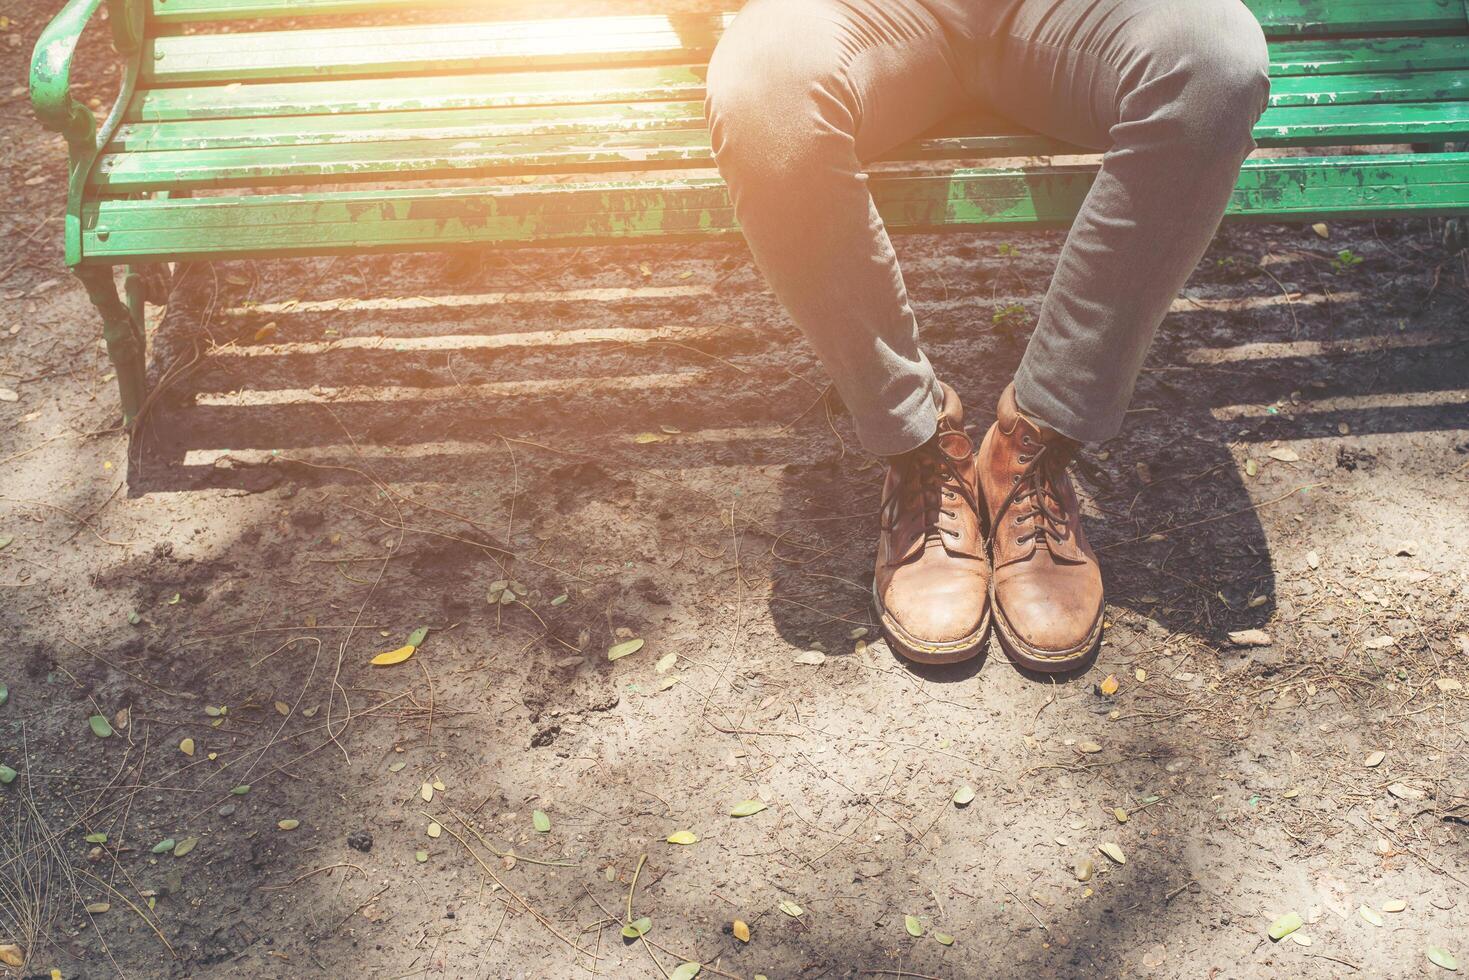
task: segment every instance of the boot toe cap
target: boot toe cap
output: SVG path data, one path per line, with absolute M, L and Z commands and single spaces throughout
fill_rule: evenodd
M 901 573 L 895 576 L 879 600 L 887 625 L 894 627 L 900 641 L 932 647 L 939 647 L 976 642 L 976 635 L 984 629 L 989 618 L 987 579 L 983 574 L 949 575 L 938 581 L 922 582 L 916 580 L 921 576 L 906 576 Z
M 1007 633 L 1033 655 L 1062 657 L 1083 655 L 1095 640 L 1103 605 L 1100 590 L 1060 587 L 1054 582 L 1041 580 L 1039 576 L 1021 574 L 1009 578 L 1001 585 L 997 583 L 997 600 Z

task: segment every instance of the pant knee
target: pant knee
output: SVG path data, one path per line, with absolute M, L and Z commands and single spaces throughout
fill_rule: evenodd
M 726 35 L 712 57 L 706 84 L 705 110 L 715 161 L 731 185 L 755 182 L 770 188 L 807 178 L 837 155 L 850 154 L 856 128 L 845 80 L 840 52 L 820 42 L 804 42 L 792 37 L 787 23 L 777 33 L 762 21 Z M 735 26 L 755 11 L 749 7 L 736 18 Z
M 1164 12 L 1143 43 L 1146 59 L 1136 91 L 1142 95 L 1140 111 L 1160 116 L 1170 122 L 1169 132 L 1181 151 L 1195 150 L 1202 155 L 1233 154 L 1253 146 L 1252 131 L 1269 101 L 1269 56 L 1264 34 L 1257 20 L 1242 3 L 1211 0 L 1206 4 L 1182 2 Z

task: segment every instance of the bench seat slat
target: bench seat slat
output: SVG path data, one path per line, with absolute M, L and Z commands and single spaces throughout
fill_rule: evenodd
M 623 16 L 560 21 L 442 23 L 305 29 L 164 36 L 149 41 L 144 60 L 143 87 L 340 77 L 401 77 L 406 75 L 534 68 L 598 67 L 706 62 L 723 27 L 721 15 L 685 15 L 677 17 Z M 1434 36 L 1296 39 L 1310 32 L 1298 32 L 1272 42 L 1272 56 L 1287 73 L 1320 73 L 1339 63 L 1351 70 L 1393 70 L 1389 61 L 1401 67 L 1438 67 L 1432 59 L 1442 56 L 1445 38 Z M 1458 41 L 1469 28 L 1461 0 L 1453 0 L 1459 7 Z
M 83 238 L 87 261 L 300 255 L 434 249 L 460 244 L 564 244 L 638 238 L 699 238 L 732 233 L 735 227 L 726 191 L 717 179 L 594 185 L 324 192 L 318 194 L 93 201 L 82 208 Z M 1469 209 L 1469 153 L 1248 160 L 1228 208 L 1232 217 L 1283 220 L 1450 213 Z M 894 229 L 924 230 L 981 225 L 1065 225 L 1072 219 L 1095 174 L 1093 166 L 967 170 L 936 176 L 876 176 L 870 183 L 883 215 Z
M 238 143 L 209 149 L 165 149 L 152 152 L 108 152 L 98 161 L 94 185 L 112 194 L 159 189 L 198 188 L 542 172 L 565 172 L 710 165 L 710 151 L 700 103 L 645 103 L 622 106 L 583 108 L 553 124 L 535 116 L 536 110 L 494 110 L 478 113 L 425 113 L 417 130 L 409 117 L 398 128 L 351 128 L 354 117 L 332 121 L 336 131 L 317 131 L 313 116 L 290 120 L 290 128 L 249 134 L 230 122 L 228 142 Z M 1255 131 L 1263 146 L 1442 141 L 1469 137 L 1469 102 L 1292 106 L 1268 109 Z M 927 160 L 1085 152 L 980 115 L 955 121 L 892 152 L 890 160 Z
M 702 90 L 680 93 L 681 98 L 656 100 L 651 92 L 623 90 L 633 98 L 547 106 L 417 107 L 407 94 L 384 110 L 310 115 L 289 113 L 278 116 L 123 123 L 108 146 L 109 153 L 376 141 L 570 133 L 604 129 L 686 128 L 703 123 Z M 1363 104 L 1416 103 L 1469 100 L 1469 69 L 1449 71 L 1405 73 L 1387 75 L 1313 76 L 1276 80 L 1271 91 L 1272 108 L 1339 106 Z
M 1267 31 L 1309 34 L 1442 30 L 1465 26 L 1465 13 L 1460 0 L 1245 0 Z M 471 9 L 483 0 L 152 0 L 154 21 L 164 25 L 216 20 L 363 14 L 417 15 L 431 9 Z
M 445 23 L 166 36 L 150 39 L 143 57 L 145 86 L 217 81 L 230 83 L 256 79 L 318 78 L 335 76 L 394 77 L 408 74 L 546 67 L 605 67 L 618 64 L 652 64 L 708 61 L 723 21 L 717 15 L 681 16 L 618 16 L 559 21 Z
M 671 65 L 663 66 L 481 73 L 378 79 L 351 79 L 158 88 L 141 91 L 134 97 L 124 118 L 128 123 L 309 115 L 336 115 L 366 112 L 568 105 L 645 101 L 700 100 L 704 97 L 706 70 L 703 65 Z M 1469 69 L 1469 44 L 1460 65 Z

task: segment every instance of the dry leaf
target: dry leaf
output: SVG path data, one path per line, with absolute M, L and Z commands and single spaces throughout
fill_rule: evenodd
M 1293 450 L 1283 447 L 1275 449 L 1269 451 L 1267 455 L 1273 459 L 1282 462 L 1298 462 L 1300 459 L 1299 455 Z
M 759 800 L 746 800 L 737 804 L 730 810 L 729 815 L 733 817 L 747 817 L 758 813 L 767 808 L 766 804 Z
M 1382 908 L 1383 912 L 1396 913 L 1405 911 L 1407 907 L 1406 901 L 1399 899 L 1384 901 Z
M 405 645 L 394 650 L 382 653 L 372 658 L 371 664 L 379 666 L 395 665 L 404 662 L 412 656 L 417 648 L 411 645 Z
M 787 900 L 781 900 L 778 905 L 779 910 L 791 917 L 799 917 L 804 913 L 804 909 L 793 901 Z
M 185 737 L 179 744 L 179 750 L 187 756 L 193 757 L 195 751 L 195 744 L 193 738 Z
M 1363 764 L 1369 768 L 1375 768 L 1381 764 L 1385 758 L 1385 753 L 1382 751 L 1374 751 L 1367 756 Z
M 426 835 L 432 839 L 438 839 L 442 832 L 442 828 L 439 823 L 431 821 L 427 824 Z
M 1099 685 L 1099 689 L 1102 695 L 1107 696 L 1111 696 L 1116 694 L 1120 686 L 1119 680 L 1113 675 L 1109 674 Z
M 614 661 L 635 653 L 642 649 L 645 643 L 644 638 L 635 638 L 618 643 L 608 650 L 607 660 Z
M 90 914 L 100 914 L 108 912 L 111 907 L 109 902 L 97 902 L 86 905 L 84 910 Z
M 1113 842 L 1108 842 L 1098 845 L 1098 850 L 1118 865 L 1122 865 L 1126 863 L 1126 858 L 1124 853 L 1120 846 Z
M 677 653 L 667 653 L 656 662 L 655 667 L 655 673 L 660 674 L 665 673 L 676 665 L 677 657 Z
M 958 787 L 953 796 L 953 803 L 957 806 L 961 807 L 966 806 L 974 800 L 976 795 L 974 789 L 966 783 Z
M 1243 647 L 1260 647 L 1272 645 L 1272 638 L 1266 631 L 1259 629 L 1248 629 L 1239 631 L 1231 631 L 1227 636 L 1233 645 Z
M 813 650 L 799 652 L 792 660 L 796 664 L 810 666 L 820 666 L 825 663 L 826 655 L 821 651 Z
M 1367 922 L 1377 927 L 1381 927 L 1385 924 L 1380 914 L 1368 906 L 1362 904 L 1357 911 L 1359 916 Z
M 13 944 L 0 944 L 0 963 L 19 969 L 24 965 L 25 959 L 20 946 Z
M 1388 635 L 1381 635 L 1365 641 L 1364 647 L 1369 650 L 1379 650 L 1391 647 L 1396 644 L 1396 639 Z
M 298 828 L 300 824 L 299 820 L 292 818 L 279 820 L 277 825 L 280 830 L 285 831 L 292 831 Z
M 433 786 L 429 782 L 424 782 L 421 786 L 420 794 L 421 798 L 424 802 L 432 802 L 433 798 L 434 790 Z
M 1096 742 L 1084 741 L 1077 746 L 1080 752 L 1087 754 L 1095 754 L 1102 752 L 1102 746 Z
M 742 920 L 736 919 L 732 924 L 731 931 L 735 938 L 741 942 L 748 943 L 751 937 L 749 926 Z

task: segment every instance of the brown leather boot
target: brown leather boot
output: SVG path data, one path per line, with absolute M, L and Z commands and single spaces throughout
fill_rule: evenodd
M 1059 434 L 1043 429 L 1019 412 L 1012 384 L 1001 396 L 996 421 L 982 441 L 977 460 L 981 497 L 985 501 L 990 529 L 996 633 L 1004 650 L 1017 665 L 1041 672 L 1066 672 L 1084 665 L 1100 645 L 1104 600 L 1099 562 L 1084 536 L 1078 500 L 1066 468 L 1079 445 Z
M 875 605 L 890 642 L 901 655 L 923 663 L 953 663 L 976 657 L 987 638 L 990 625 L 989 564 L 984 551 L 981 510 L 977 494 L 973 442 L 962 429 L 963 411 L 957 393 L 943 384 L 944 402 L 937 433 L 928 443 L 904 455 L 889 458 L 882 492 L 880 533 L 873 590 Z

